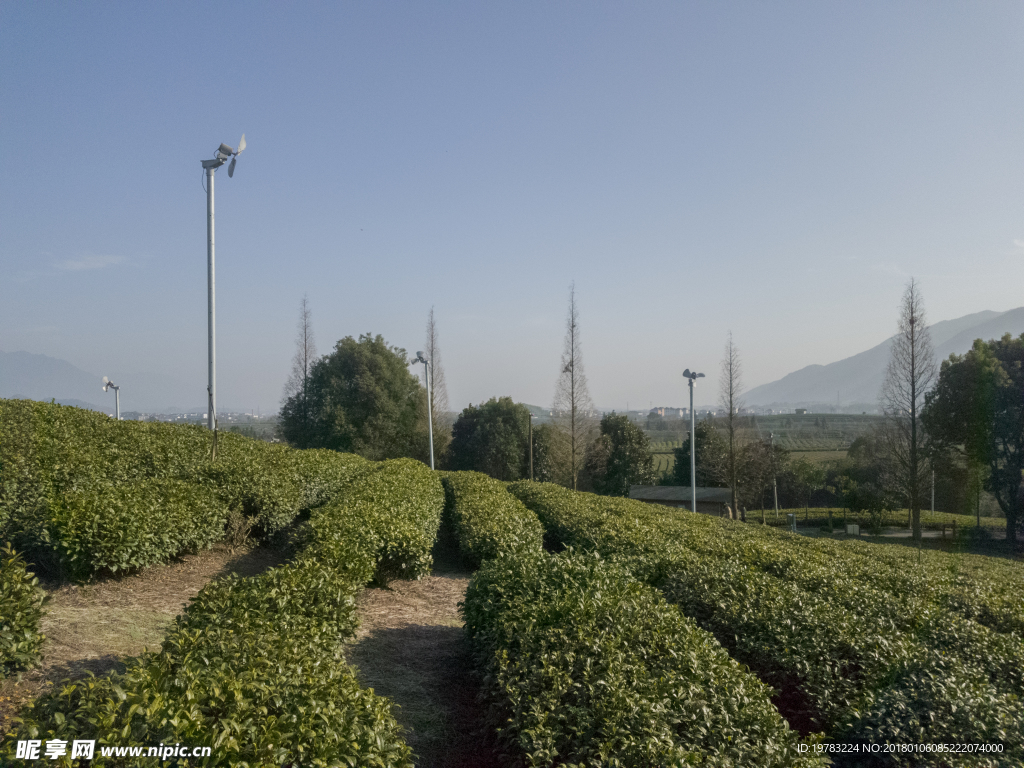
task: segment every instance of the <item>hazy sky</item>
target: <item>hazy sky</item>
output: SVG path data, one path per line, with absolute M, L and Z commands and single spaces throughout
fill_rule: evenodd
M 931 321 L 1024 305 L 1024 5 L 1017 3 L 582 3 L 6 3 L 0 4 L 0 350 L 52 354 L 92 372 L 153 371 L 188 381 L 202 404 L 206 385 L 206 220 L 200 161 L 245 132 L 248 145 L 233 179 L 217 173 L 218 398 L 222 406 L 277 408 L 292 354 L 300 299 L 308 292 L 321 354 L 343 336 L 371 332 L 411 351 L 422 347 L 427 312 L 435 307 L 452 406 L 502 395 L 549 405 L 561 353 L 569 283 L 575 281 L 581 311 L 584 357 L 593 398 L 602 408 L 684 403 L 683 367 L 707 371 L 711 395 L 728 329 L 741 350 L 748 387 L 767 382 L 810 363 L 826 363 L 866 349 L 894 333 L 899 299 L 908 276 L 919 278 Z

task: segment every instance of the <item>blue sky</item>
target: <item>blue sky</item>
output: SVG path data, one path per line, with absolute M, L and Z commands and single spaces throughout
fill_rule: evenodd
M 181 380 L 202 404 L 206 385 L 205 199 L 199 162 L 246 132 L 248 145 L 233 179 L 217 174 L 218 397 L 222 406 L 276 409 L 288 371 L 300 298 L 308 292 L 321 353 L 345 335 L 374 332 L 411 351 L 421 348 L 427 312 L 435 306 L 452 406 L 506 394 L 532 403 L 551 403 L 562 343 L 568 287 L 575 280 L 580 307 L 585 361 L 594 400 L 603 408 L 684 403 L 683 367 L 706 370 L 713 384 L 728 329 L 732 329 L 751 387 L 811 363 L 828 363 L 875 345 L 894 331 L 900 294 L 911 274 L 920 280 L 931 321 L 1024 305 L 1024 6 L 1018 3 L 569 3 L 123 4 L 0 4 L 0 350 L 46 353 L 98 373 L 152 371 Z

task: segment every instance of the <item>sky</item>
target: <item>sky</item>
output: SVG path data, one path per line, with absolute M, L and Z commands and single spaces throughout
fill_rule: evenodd
M 685 404 L 684 367 L 708 372 L 697 402 L 712 402 L 727 332 L 732 331 L 750 388 L 810 364 L 834 362 L 873 346 L 895 332 L 900 296 L 911 275 L 919 280 L 931 322 L 1024 305 L 1024 4 L 1007 2 L 709 3 L 661 2 L 373 3 L 80 3 L 0 3 L 0 350 L 50 354 L 94 373 L 150 372 L 181 381 L 196 404 L 206 401 L 206 202 L 200 162 L 245 133 L 247 145 L 233 178 L 216 172 L 218 402 L 225 408 L 276 410 L 291 365 L 301 298 L 308 295 L 320 353 L 345 336 L 374 333 L 411 353 L 423 347 L 428 311 L 434 307 L 452 408 L 501 396 L 550 405 L 559 368 L 570 284 L 575 284 L 590 394 L 601 409 Z

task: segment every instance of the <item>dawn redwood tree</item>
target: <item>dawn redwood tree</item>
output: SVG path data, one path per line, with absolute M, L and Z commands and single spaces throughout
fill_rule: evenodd
M 1013 546 L 1018 545 L 1024 524 L 1024 497 L 1022 493 L 1022 473 L 1024 469 L 1024 334 L 1017 338 L 1007 334 L 1000 339 L 984 342 L 979 339 L 965 355 L 953 355 L 942 363 L 936 388 L 928 396 L 922 419 L 931 437 L 941 449 L 958 453 L 966 459 L 970 471 L 995 497 L 1007 518 L 1006 540 Z
M 453 422 L 449 404 L 444 370 L 438 338 L 438 331 L 433 308 L 431 306 L 426 331 L 425 353 L 430 363 L 430 395 L 432 412 L 434 450 L 440 466 L 445 466 L 452 435 Z
M 363 334 L 357 340 L 350 336 L 338 341 L 333 352 L 315 361 L 308 378 L 307 399 L 311 423 L 307 432 L 301 426 L 298 395 L 289 398 L 281 412 L 281 431 L 289 442 L 299 448 L 327 448 L 339 451 L 356 453 L 372 460 L 406 457 L 425 459 L 426 392 L 409 369 L 407 350 L 391 346 L 379 335 Z
M 630 421 L 627 416 L 612 413 L 603 417 L 600 423 L 600 437 L 591 444 L 585 467 L 591 485 L 596 493 L 613 496 L 628 496 L 630 485 L 654 485 L 656 478 L 650 447 L 650 442 L 644 431 Z
M 308 398 L 309 375 L 317 358 L 317 353 L 308 296 L 304 295 L 301 301 L 296 340 L 296 349 L 292 363 L 292 369 L 284 388 L 282 418 L 286 408 L 293 433 L 296 437 L 300 434 L 308 434 L 311 427 L 311 417 Z
M 921 523 L 920 518 L 922 491 L 928 484 L 929 465 L 926 460 L 925 431 L 919 422 L 926 395 L 935 382 L 936 372 L 930 335 L 927 325 L 921 294 L 917 283 L 911 278 L 903 295 L 897 333 L 892 342 L 891 354 L 881 394 L 882 409 L 886 417 L 885 435 L 891 459 L 894 476 L 909 506 L 914 540 L 921 542 Z
M 492 398 L 479 406 L 470 405 L 461 412 L 453 427 L 449 456 L 449 466 L 454 470 L 469 470 L 481 472 L 503 481 L 511 481 L 528 478 L 529 423 L 530 413 L 525 405 L 516 403 L 509 397 Z
M 559 378 L 557 383 L 553 407 L 555 422 L 565 437 L 566 460 L 570 484 L 573 490 L 577 490 L 579 478 L 594 431 L 593 404 L 591 400 L 583 367 L 578 305 L 575 300 L 575 291 L 573 283 L 570 287 L 569 308 L 566 325 L 566 331 Z
M 720 390 L 720 403 L 726 412 L 725 423 L 725 438 L 727 442 L 727 478 L 731 493 L 731 507 L 734 512 L 737 508 L 737 484 L 738 480 L 737 461 L 737 444 L 738 412 L 743 404 L 740 398 L 742 387 L 742 368 L 738 350 L 733 340 L 732 330 L 729 330 L 724 356 L 721 363 L 719 386 Z

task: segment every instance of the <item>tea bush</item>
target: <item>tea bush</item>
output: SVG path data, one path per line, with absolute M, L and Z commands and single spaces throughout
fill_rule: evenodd
M 965 741 L 1006 743 L 1008 759 L 1024 759 L 1018 734 L 1024 731 L 1021 637 L 1014 632 L 1001 633 L 945 608 L 944 587 L 929 591 L 913 564 L 916 553 L 903 554 L 907 584 L 897 585 L 899 566 L 883 559 L 872 567 L 870 553 L 885 545 L 872 545 L 870 550 L 850 552 L 837 545 L 688 513 L 671 512 L 637 502 L 574 493 L 554 486 L 516 482 L 509 489 L 536 512 L 551 534 L 566 544 L 595 549 L 622 562 L 717 637 L 731 653 L 779 691 L 776 700 L 786 715 L 805 729 L 823 729 L 831 738 L 918 742 Z M 984 764 L 984 758 L 966 756 L 961 764 Z M 941 758 L 932 754 L 919 762 L 938 765 Z
M 340 642 L 355 633 L 357 592 L 371 577 L 400 572 L 414 577 L 430 566 L 430 549 L 444 503 L 438 478 L 419 462 L 400 460 L 368 465 L 363 473 L 349 480 L 340 496 L 313 509 L 294 561 L 254 578 L 225 578 L 206 586 L 179 619 L 159 650 L 130 661 L 126 673 L 70 683 L 38 700 L 23 716 L 18 738 L 97 739 L 97 745 L 180 743 L 212 747 L 212 757 L 195 762 L 201 765 L 264 766 L 411 766 L 410 754 L 386 700 L 360 687 L 344 659 Z M 128 766 L 128 760 L 100 757 L 92 765 Z M 130 765 L 145 764 L 134 757 Z
M 370 530 L 367 535 L 375 547 L 374 581 L 383 586 L 395 579 L 417 579 L 429 573 L 432 566 L 432 549 L 439 529 L 444 502 L 444 492 L 438 476 L 419 461 L 408 459 L 394 459 L 375 464 L 345 495 L 345 504 L 357 510 L 360 517 L 367 521 Z
M 536 515 L 506 490 L 505 484 L 482 473 L 463 471 L 446 473 L 442 480 L 446 496 L 445 513 L 459 548 L 460 555 L 466 564 L 475 569 L 485 560 L 493 558 L 500 553 L 522 549 L 540 551 L 543 544 L 543 529 Z
M 115 421 L 99 413 L 33 401 L 0 400 L 0 540 L 9 540 L 36 563 L 78 578 L 147 565 L 216 541 L 229 511 L 245 514 L 258 534 L 273 534 L 285 528 L 298 514 L 332 498 L 369 464 L 363 458 L 326 451 L 298 451 L 228 433 L 219 436 L 217 461 L 210 461 L 210 433 L 198 426 Z M 213 493 L 223 509 L 219 514 L 210 507 Z M 88 562 L 91 552 L 97 554 L 97 562 Z M 187 513 L 189 506 L 196 510 L 192 520 Z
M 770 689 L 732 660 L 716 641 L 651 589 L 639 583 L 620 567 L 589 554 L 570 551 L 557 555 L 521 550 L 486 561 L 469 585 L 463 611 L 475 656 L 484 673 L 484 696 L 489 705 L 489 716 L 510 764 L 532 766 L 705 766 L 826 766 L 827 759 L 798 754 L 799 736 L 790 729 L 769 701 Z
M 205 487 L 177 480 L 152 479 L 130 482 L 115 486 L 101 486 L 69 493 L 56 500 L 46 516 L 43 529 L 25 549 L 38 562 L 49 562 L 52 569 L 68 579 L 81 581 L 100 573 L 119 573 L 166 561 L 176 555 L 187 552 L 194 553 L 222 538 L 228 511 L 216 493 Z
M 26 568 L 24 560 L 7 545 L 0 547 L 0 680 L 14 672 L 28 668 L 38 662 L 44 637 L 38 630 L 44 599 L 43 590 L 38 587 L 38 581 Z

